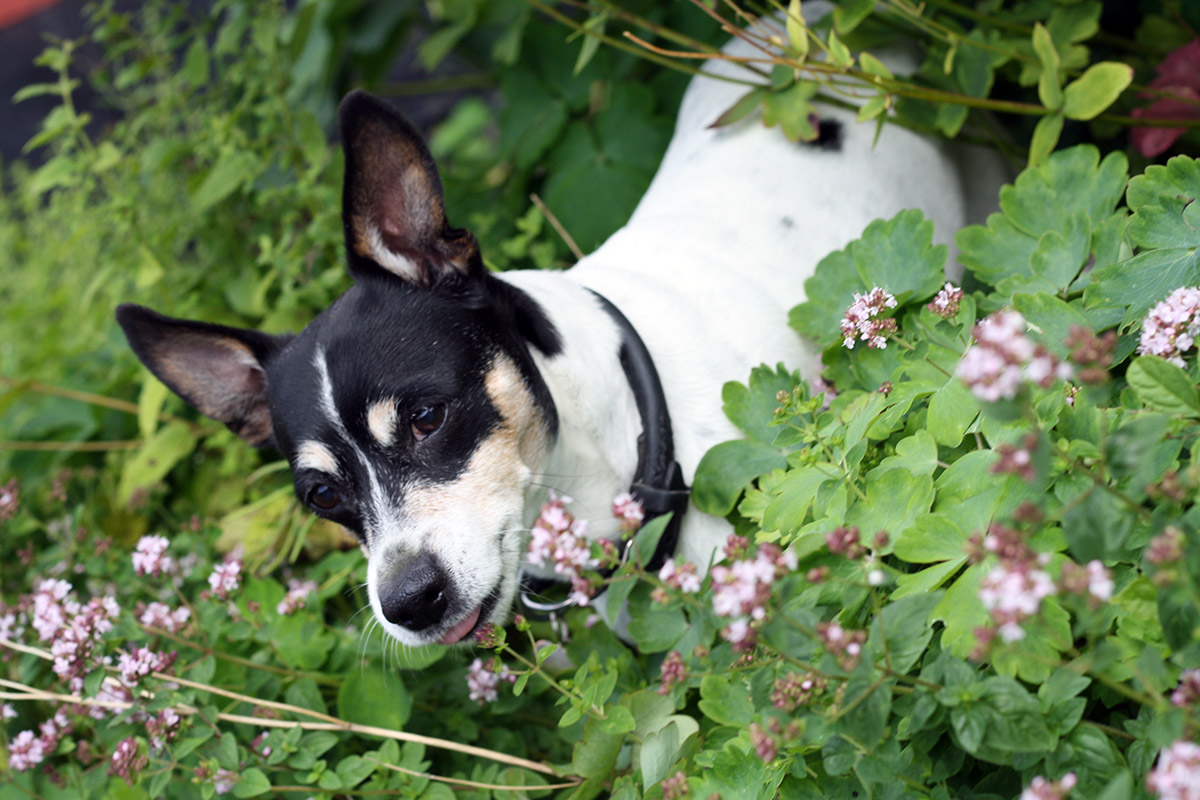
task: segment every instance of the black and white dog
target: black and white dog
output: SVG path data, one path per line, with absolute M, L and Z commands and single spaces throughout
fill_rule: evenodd
M 926 211 L 943 241 L 994 203 L 1001 176 L 998 165 L 984 161 L 973 176 L 946 146 L 890 125 L 873 147 L 874 126 L 856 126 L 851 113 L 829 111 L 822 146 L 797 145 L 752 119 L 719 131 L 708 126 L 745 91 L 745 87 L 701 77 L 688 88 L 663 166 L 627 225 L 568 272 L 523 271 L 489 274 L 471 234 L 448 225 L 437 167 L 417 132 L 393 108 L 365 93 L 350 94 L 339 109 L 346 159 L 343 210 L 351 288 L 297 336 L 280 336 L 164 317 L 139 306 L 122 305 L 116 314 L 136 354 L 171 390 L 254 445 L 278 447 L 292 464 L 297 495 L 313 511 L 356 532 L 368 554 L 369 603 L 385 631 L 407 645 L 459 642 L 483 624 L 506 618 L 518 589 L 528 531 L 550 488 L 574 498 L 573 513 L 591 519 L 590 536 L 619 538 L 609 503 L 629 487 L 639 469 L 644 404 L 630 384 L 628 319 L 650 353 L 662 384 L 683 479 L 689 481 L 706 449 L 737 434 L 720 410 L 721 385 L 760 363 L 783 362 L 814 378 L 819 355 L 786 327 L 787 310 L 804 299 L 804 283 L 822 256 L 856 238 L 870 221 L 915 207 Z M 677 557 L 704 566 L 728 533 L 727 522 L 692 511 L 684 518 Z M 737 65 L 719 62 L 710 68 L 728 73 Z

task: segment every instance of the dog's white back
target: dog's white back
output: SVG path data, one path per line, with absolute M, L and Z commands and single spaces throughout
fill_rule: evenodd
M 723 129 L 710 125 L 748 90 L 744 85 L 697 76 L 688 87 L 663 164 L 627 225 L 565 274 L 513 273 L 503 276 L 539 299 L 567 341 L 564 356 L 539 361 L 565 425 L 543 481 L 577 499 L 577 513 L 592 520 L 595 535 L 612 536 L 606 503 L 627 485 L 636 461 L 637 414 L 616 355 L 619 339 L 610 322 L 581 287 L 595 290 L 615 303 L 632 322 L 652 353 L 670 405 L 678 459 L 690 484 L 701 456 L 716 443 L 740 436 L 721 411 L 721 387 L 729 380 L 744 381 L 753 365 L 783 363 L 810 381 L 820 373 L 819 353 L 787 326 L 788 310 L 805 299 L 804 284 L 824 256 L 857 238 L 871 221 L 918 207 L 935 223 L 935 242 L 952 245 L 955 232 L 993 209 L 1006 170 L 998 159 L 888 124 L 875 143 L 875 124 L 856 124 L 854 113 L 822 106 L 821 118 L 841 123 L 839 149 L 790 142 L 778 128 L 766 128 L 757 114 Z M 685 519 L 679 557 L 705 566 L 730 529 L 726 523 L 693 510 Z M 751 74 L 733 62 L 713 61 L 707 71 L 744 78 Z M 916 67 L 906 53 L 891 53 L 885 60 L 899 73 Z M 735 39 L 724 52 L 739 57 L 762 56 L 746 43 Z M 814 20 L 825 4 L 805 4 L 806 16 Z

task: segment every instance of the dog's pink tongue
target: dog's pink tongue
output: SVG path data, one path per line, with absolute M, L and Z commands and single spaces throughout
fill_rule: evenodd
M 455 643 L 462 639 L 475 625 L 480 615 L 481 607 L 478 607 L 458 624 L 444 635 L 440 641 L 441 644 L 448 645 Z

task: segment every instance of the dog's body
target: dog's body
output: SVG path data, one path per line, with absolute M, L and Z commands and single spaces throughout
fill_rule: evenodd
M 527 530 L 551 488 L 575 498 L 574 513 L 591 521 L 590 536 L 617 538 L 609 503 L 631 485 L 642 423 L 619 357 L 622 333 L 593 291 L 607 298 L 629 318 L 653 356 L 669 404 L 678 461 L 688 482 L 705 450 L 737 434 L 721 413 L 720 386 L 760 363 L 783 362 L 815 378 L 819 359 L 786 325 L 786 311 L 804 298 L 803 285 L 822 256 L 856 238 L 870 221 L 914 206 L 923 209 L 946 239 L 972 214 L 955 161 L 936 143 L 890 126 L 873 148 L 874 128 L 855 125 L 851 114 L 830 113 L 841 129 L 822 147 L 795 144 L 752 119 L 722 131 L 708 128 L 745 88 L 697 78 L 686 94 L 676 132 L 659 173 L 627 226 L 565 274 L 531 271 L 491 275 L 483 268 L 473 237 L 446 224 L 437 172 L 419 136 L 391 108 L 363 94 L 350 95 L 340 111 L 347 166 L 344 211 L 353 287 L 295 338 L 163 318 L 139 307 L 123 306 L 117 314 L 138 356 L 176 392 L 256 445 L 272 444 L 288 455 L 299 495 L 314 511 L 356 531 L 369 554 L 368 582 L 371 605 L 384 630 L 407 645 L 462 641 L 482 624 L 504 619 L 517 590 Z M 704 566 L 729 530 L 726 522 L 694 511 L 685 517 L 678 557 Z M 992 166 L 980 192 L 994 202 L 998 173 Z

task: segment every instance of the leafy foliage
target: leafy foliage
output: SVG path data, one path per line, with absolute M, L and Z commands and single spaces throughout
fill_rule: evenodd
M 6 261 L 0 407 L 7 448 L 0 452 L 0 704 L 13 704 L 0 736 L 0 798 L 319 795 L 447 798 L 452 794 L 587 797 L 1015 798 L 1034 777 L 1076 775 L 1078 797 L 1141 798 L 1160 754 L 1200 730 L 1200 553 L 1196 504 L 1200 368 L 1193 354 L 1136 353 L 1147 313 L 1179 287 L 1200 285 L 1196 259 L 1200 166 L 1181 156 L 1129 178 L 1130 156 L 1091 145 L 1054 149 L 1083 130 L 1108 148 L 1152 63 L 1178 45 L 1187 10 L 1167 4 L 1142 16 L 1135 55 L 1100 29 L 1100 3 L 979 4 L 977 10 L 936 2 L 916 16 L 899 5 L 844 1 L 823 24 L 792 14 L 779 30 L 796 64 L 825 63 L 856 81 L 860 119 L 978 137 L 987 129 L 967 108 L 1016 95 L 1044 121 L 1015 130 L 1033 165 L 1001 192 L 999 213 L 956 236 L 965 287 L 952 314 L 939 305 L 948 253 L 916 210 L 872 223 L 857 240 L 821 261 L 790 324 L 824 351 L 821 377 L 765 365 L 723 389 L 724 412 L 744 436 L 707 453 L 693 482 L 698 509 L 729 518 L 740 536 L 694 591 L 676 575 L 644 571 L 664 521 L 638 531 L 630 562 L 606 580 L 608 615 L 628 611 L 624 642 L 580 608 L 556 623 L 518 621 L 474 654 L 440 647 L 406 651 L 374 635 L 362 607 L 363 562 L 337 531 L 298 510 L 279 463 L 263 463 L 137 372 L 109 317 L 116 301 L 140 296 L 175 313 L 279 331 L 300 327 L 345 287 L 339 221 L 340 155 L 326 140 L 336 96 L 349 80 L 383 81 L 382 67 L 414 22 L 404 4 L 303 3 L 295 8 L 224 0 L 214 16 L 191 20 L 182 8 L 150 4 L 136 16 L 98 8 L 93 36 L 108 55 L 95 81 L 127 116 L 99 135 L 73 106 L 76 43 L 54 43 L 42 58 L 55 80 L 23 92 L 61 98 L 31 146 L 48 156 L 41 167 L 6 165 L 0 205 L 0 252 Z M 668 136 L 683 80 L 616 49 L 626 26 L 702 52 L 725 34 L 683 3 L 587 4 L 587 15 L 516 0 L 431 3 L 435 24 L 419 48 L 426 65 L 461 57 L 504 99 L 498 112 L 476 97 L 462 101 L 432 135 L 454 221 L 478 232 L 492 267 L 562 265 L 569 251 L 527 196 L 534 191 L 586 251 L 622 223 L 648 183 Z M 958 374 L 982 320 L 1002 310 L 1020 312 L 1041 357 L 1075 366 L 1072 378 L 1051 372 L 997 400 L 981 399 Z M 824 84 L 794 64 L 777 65 L 718 121 L 725 125 L 757 111 L 791 138 L 812 138 Z M 844 348 L 838 324 L 856 296 L 878 286 L 896 298 L 887 348 Z M 916 79 L 893 75 L 876 55 L 899 34 L 927 45 Z M 1020 614 L 1006 609 L 997 577 L 1015 564 L 1046 581 Z M 160 571 L 136 567 L 130 556 L 145 534 L 169 534 Z M 65 657 L 61 627 L 47 637 L 55 608 L 91 637 Z M 240 586 L 227 592 L 213 571 L 236 572 L 225 552 L 241 545 Z M 43 763 L 30 766 L 26 730 L 44 735 Z M 582 41 L 567 41 L 563 22 L 582 28 Z

